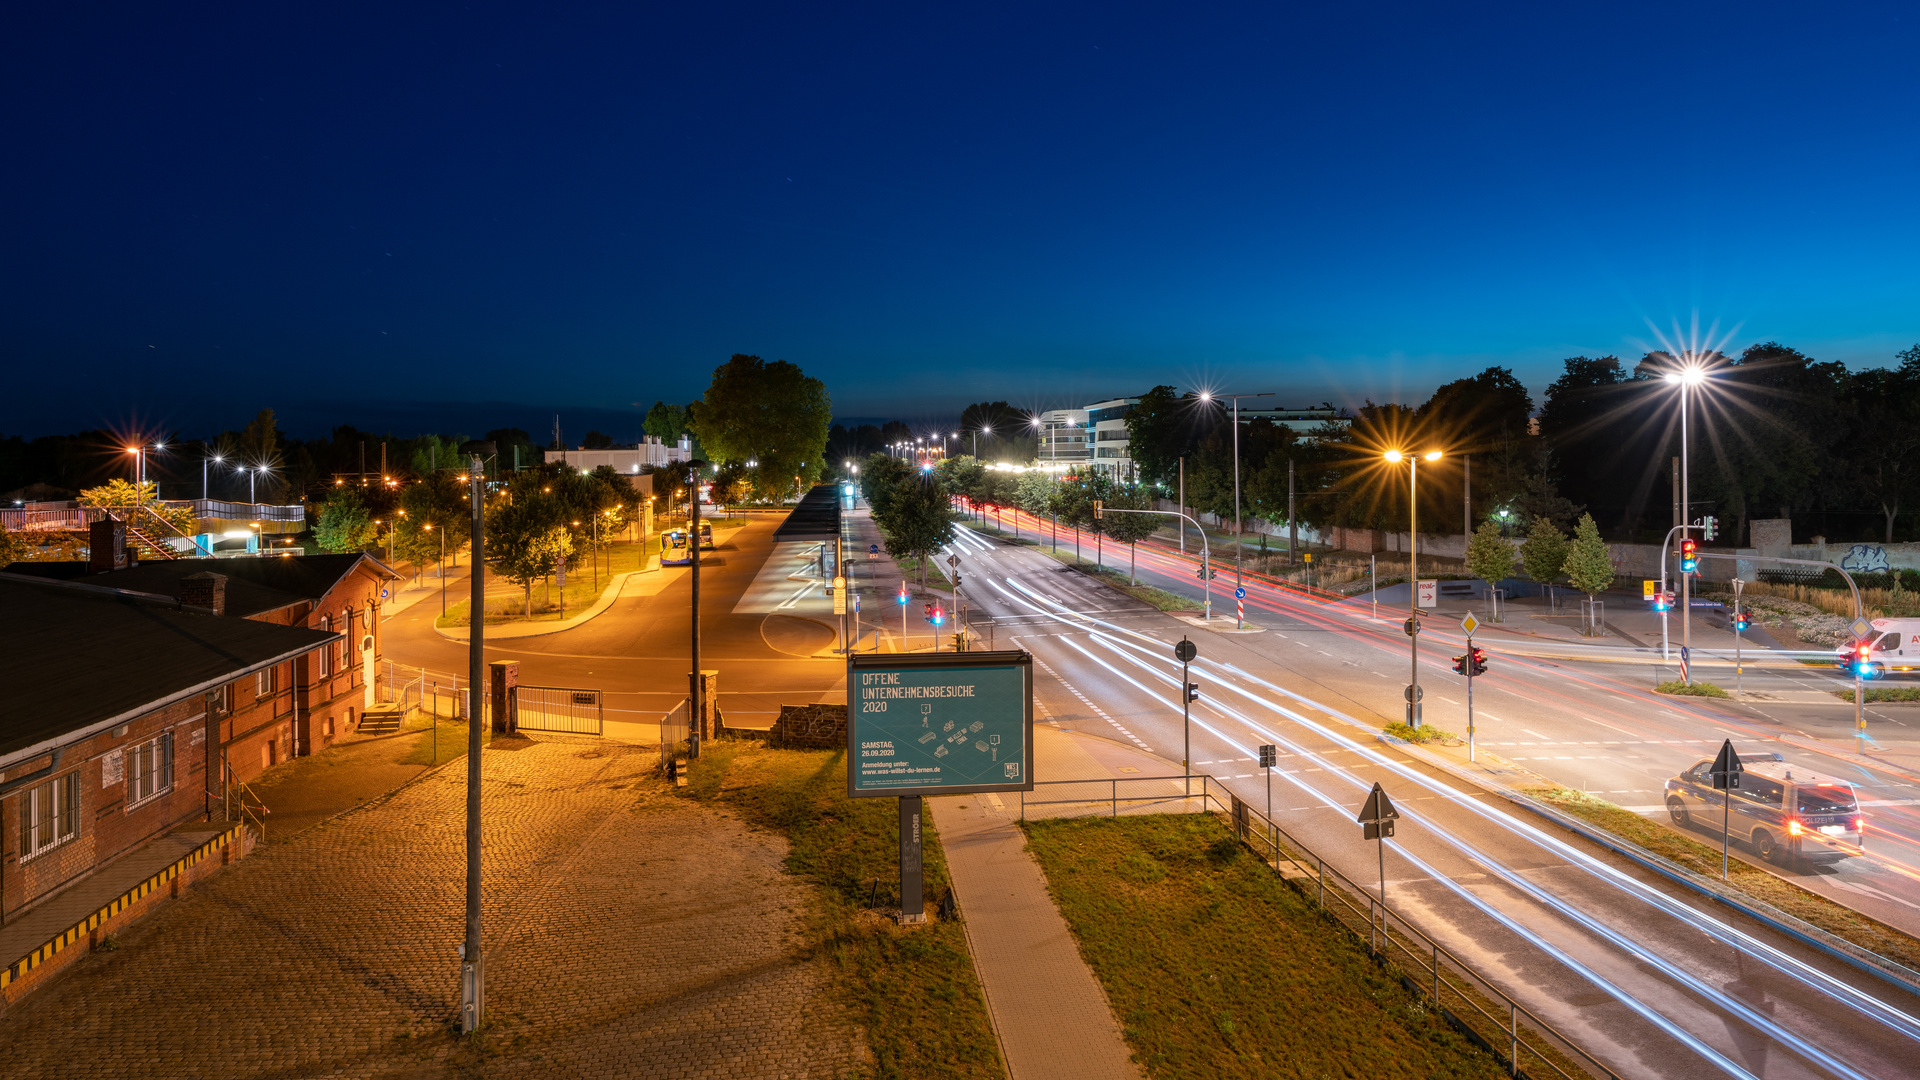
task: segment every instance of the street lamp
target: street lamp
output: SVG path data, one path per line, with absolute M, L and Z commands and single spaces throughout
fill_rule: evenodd
M 445 558 L 444 546 L 445 542 L 445 530 L 441 529 L 439 533 L 440 553 L 437 565 L 437 571 L 441 581 L 441 588 L 442 616 L 446 615 L 446 583 L 444 562 Z M 433 531 L 434 527 L 432 523 L 423 523 L 422 530 Z
M 203 456 L 203 491 L 202 502 L 207 501 L 210 497 L 208 463 L 224 463 L 223 455 L 215 454 L 210 456 Z
M 1664 376 L 1666 383 L 1677 385 L 1680 391 L 1681 470 L 1679 495 L 1681 510 L 1680 527 L 1684 536 L 1691 536 L 1691 510 L 1689 484 L 1689 468 L 1688 439 L 1691 389 L 1701 385 L 1707 378 L 1706 369 L 1690 356 L 1687 363 L 1679 369 L 1670 371 Z M 1690 653 L 1690 574 L 1684 572 L 1679 575 L 1683 649 Z
M 143 445 L 125 447 L 127 452 L 135 456 L 136 476 L 136 506 L 142 505 L 144 501 L 145 467 L 145 459 L 147 450 L 165 450 L 165 443 L 155 443 L 150 447 Z
M 1410 534 L 1409 543 L 1409 561 L 1410 615 L 1408 623 L 1410 646 L 1411 680 L 1407 693 L 1406 713 L 1408 727 L 1417 727 L 1421 716 L 1419 701 L 1420 693 L 1418 682 L 1418 616 L 1417 537 L 1417 463 L 1422 458 L 1430 462 L 1438 461 L 1443 455 L 1441 451 L 1433 450 L 1420 455 L 1404 454 L 1398 450 L 1389 450 L 1382 456 L 1389 464 L 1408 463 L 1410 500 L 1409 507 Z
M 1199 396 L 1201 401 L 1207 402 L 1216 397 L 1232 399 L 1233 455 L 1234 518 L 1236 589 L 1242 587 L 1242 548 L 1240 502 L 1240 480 L 1238 464 L 1238 401 L 1244 397 L 1272 397 L 1274 393 L 1238 394 L 1216 394 L 1204 390 Z

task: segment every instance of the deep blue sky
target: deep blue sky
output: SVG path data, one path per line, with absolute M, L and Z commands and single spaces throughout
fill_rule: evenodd
M 1717 324 L 1728 348 L 1774 338 L 1824 358 L 1877 366 L 1920 336 L 1920 11 L 1909 5 L 1207 5 L 770 5 L 87 4 L 11 4 L 0 20 L 0 354 L 8 373 L 0 432 L 32 434 L 136 420 L 197 433 L 235 425 L 269 404 L 315 435 L 328 418 L 410 430 L 476 425 L 506 410 L 444 402 L 521 402 L 511 421 L 537 427 L 549 405 L 612 409 L 699 396 L 713 367 L 737 350 L 792 360 L 826 381 L 841 415 L 933 416 L 981 397 L 1055 406 L 1167 382 L 1272 389 L 1289 401 L 1423 398 L 1433 385 L 1495 363 L 1514 367 L 1538 397 L 1568 354 L 1639 354 L 1675 323 Z

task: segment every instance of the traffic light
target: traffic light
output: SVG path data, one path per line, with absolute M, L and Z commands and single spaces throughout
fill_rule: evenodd
M 943 624 L 944 620 L 944 608 L 936 604 L 932 609 L 930 621 L 937 627 Z
M 1671 610 L 1673 603 L 1672 594 L 1663 591 L 1654 593 L 1652 607 L 1653 611 L 1662 612 Z
M 923 617 L 926 622 L 930 624 L 934 622 L 934 606 L 930 603 L 923 604 Z
M 1741 632 L 1748 630 L 1751 624 L 1749 614 L 1743 610 L 1736 610 L 1732 617 L 1732 623 L 1735 630 Z
M 1456 673 L 1464 676 L 1468 674 L 1468 657 L 1465 653 L 1453 658 L 1452 670 Z
M 1877 673 L 1875 665 L 1871 662 L 1871 642 L 1861 641 L 1854 646 L 1854 653 L 1853 668 L 1856 675 L 1862 678 L 1874 678 Z
M 1690 538 L 1686 538 L 1681 541 L 1680 548 L 1680 569 L 1682 573 L 1689 574 L 1695 573 L 1698 568 L 1698 542 Z
M 1469 653 L 1470 664 L 1467 674 L 1470 678 L 1486 674 L 1487 668 L 1487 653 L 1484 649 L 1475 647 Z
M 909 603 L 909 594 L 903 589 L 897 596 L 897 602 L 903 607 Z
M 1217 576 L 1217 569 L 1209 567 L 1200 570 L 1196 571 L 1196 577 L 1205 580 L 1211 579 Z
M 1716 538 L 1718 522 L 1717 517 L 1710 515 L 1702 519 L 1704 539 L 1710 542 Z
M 1186 696 L 1185 701 L 1189 703 L 1196 702 L 1199 698 L 1199 685 L 1196 683 L 1187 683 L 1185 689 Z

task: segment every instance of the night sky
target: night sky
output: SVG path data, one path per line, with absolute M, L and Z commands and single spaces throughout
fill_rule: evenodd
M 1435 384 L 1496 364 L 1514 367 L 1539 398 L 1565 355 L 1638 354 L 1698 322 L 1702 340 L 1732 349 L 1771 338 L 1855 366 L 1881 365 L 1920 337 L 1920 13 L 1912 5 L 1133 5 L 767 5 L 95 4 L 10 4 L 0 26 L 0 354 L 8 374 L 0 433 L 34 435 L 106 424 L 213 433 L 272 405 L 304 436 L 341 421 L 406 433 L 517 424 L 544 431 L 559 407 L 569 440 L 661 399 L 688 401 L 732 352 L 792 360 L 826 381 L 841 416 L 936 417 L 983 397 L 1053 407 L 1168 383 L 1278 392 L 1287 402 L 1423 399 Z

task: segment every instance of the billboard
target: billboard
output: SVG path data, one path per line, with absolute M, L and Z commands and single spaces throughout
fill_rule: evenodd
M 886 797 L 1032 790 L 1032 658 L 1024 651 L 987 652 L 906 654 L 854 654 L 848 666 L 848 793 L 850 797 Z

